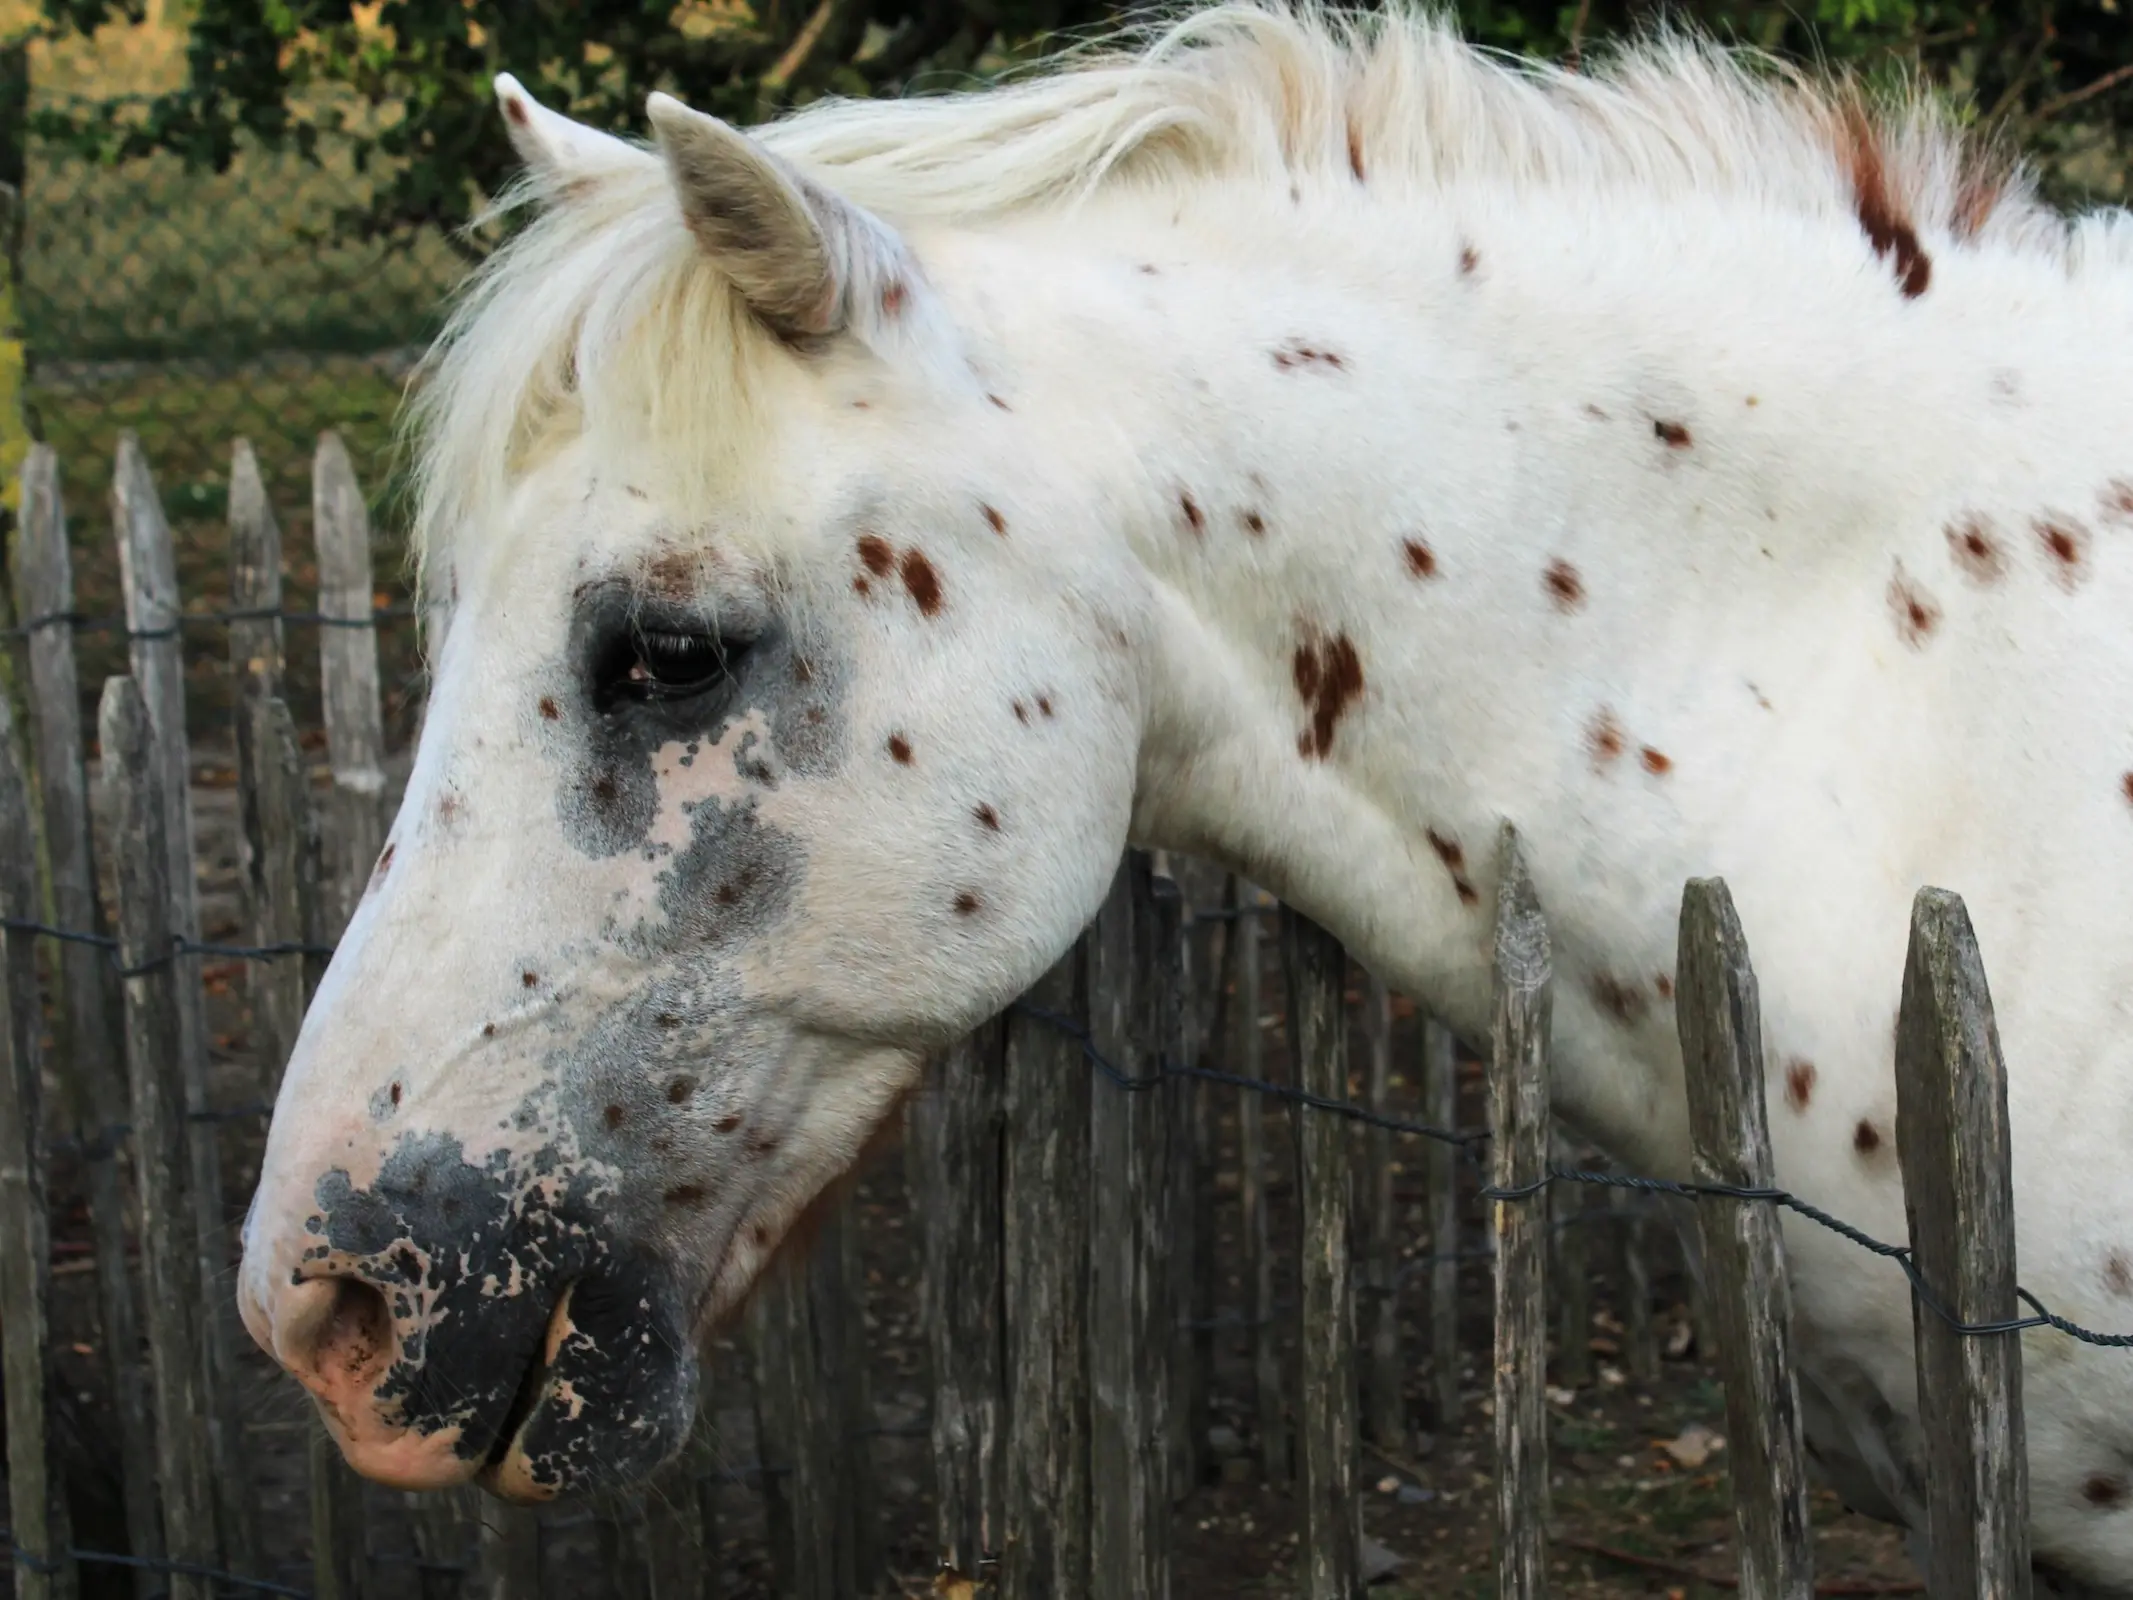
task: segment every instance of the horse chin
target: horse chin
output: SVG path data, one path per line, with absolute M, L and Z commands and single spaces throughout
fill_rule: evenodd
M 476 1482 L 496 1497 L 513 1504 L 539 1504 L 590 1491 L 627 1485 L 647 1478 L 683 1447 L 694 1415 L 698 1373 L 694 1347 L 657 1326 L 648 1306 L 588 1306 L 590 1284 L 567 1288 L 552 1312 L 540 1360 L 532 1366 Z

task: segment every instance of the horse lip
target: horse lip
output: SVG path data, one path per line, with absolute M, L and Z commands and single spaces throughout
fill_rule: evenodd
M 542 1401 L 560 1342 L 557 1331 L 559 1324 L 567 1326 L 567 1312 L 575 1281 L 564 1284 L 545 1324 L 541 1346 L 529 1359 L 513 1399 L 484 1458 L 480 1478 L 493 1487 L 495 1475 Z

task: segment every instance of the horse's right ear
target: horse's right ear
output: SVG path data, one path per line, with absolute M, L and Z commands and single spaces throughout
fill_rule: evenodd
M 647 153 L 623 140 L 585 126 L 539 104 L 510 73 L 496 74 L 494 89 L 513 147 L 544 189 L 553 197 L 606 175 L 633 168 L 640 169 L 651 159 Z

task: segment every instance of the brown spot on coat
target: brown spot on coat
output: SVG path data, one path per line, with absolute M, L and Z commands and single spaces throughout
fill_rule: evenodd
M 1325 639 L 1313 633 L 1297 646 L 1292 659 L 1293 681 L 1312 719 L 1299 737 L 1298 751 L 1307 758 L 1327 759 L 1338 722 L 1364 691 L 1364 677 L 1357 649 L 1344 632 Z
M 1649 1002 L 1641 986 L 1603 972 L 1591 976 L 1589 987 L 1593 998 L 1598 1005 L 1624 1024 L 1633 1025 L 1642 1020 L 1648 1010 Z
M 1345 359 L 1334 352 L 1297 340 L 1291 340 L 1275 350 L 1272 357 L 1275 366 L 1284 370 L 1316 365 L 1327 367 L 1337 371 L 1345 369 Z
M 1872 1121 L 1861 1118 L 1854 1129 L 1853 1146 L 1856 1152 L 1863 1156 L 1869 1156 L 1880 1150 L 1884 1136 Z
M 980 825 L 989 831 L 998 832 L 1001 826 L 997 811 L 990 803 L 981 803 L 974 808 L 974 816 Z
M 1011 412 L 1012 408 L 1006 400 L 996 393 L 988 392 L 986 398 L 993 406 L 1005 412 Z
M 1566 561 L 1558 558 L 1549 562 L 1543 573 L 1544 586 L 1553 604 L 1561 611 L 1567 613 L 1577 609 L 1584 603 L 1585 591 L 1581 577 L 1577 570 Z
M 676 1076 L 667 1086 L 666 1097 L 670 1104 L 683 1104 L 696 1092 L 697 1084 L 695 1079 L 685 1076 Z
M 891 280 L 881 291 L 880 300 L 881 308 L 884 314 L 891 317 L 897 316 L 902 310 L 906 302 L 908 293 L 907 286 L 900 280 Z
M 396 852 L 396 845 L 389 842 L 383 849 L 374 869 L 372 883 L 380 881 L 388 874 Z
M 1608 412 L 1598 405 L 1587 401 L 1582 408 L 1585 414 L 1595 420 L 1604 422 L 1611 420 Z
M 1803 1058 L 1794 1058 L 1788 1064 L 1785 1072 L 1786 1100 L 1795 1112 L 1804 1112 L 1809 1106 L 1818 1075 L 1813 1063 Z
M 1240 514 L 1240 522 L 1249 533 L 1255 536 L 1263 536 L 1267 527 L 1263 515 L 1255 510 L 1246 510 Z
M 895 553 L 892 545 L 878 535 L 869 533 L 860 536 L 857 542 L 858 555 L 868 572 L 878 577 L 887 575 L 895 564 Z
M 1205 515 L 1190 492 L 1180 492 L 1179 497 L 1180 508 L 1194 535 L 1204 534 L 1205 526 Z
M 1416 536 L 1402 540 L 1402 548 L 1410 573 L 1417 578 L 1433 578 L 1437 573 L 1437 558 L 1428 543 Z
M 1640 761 L 1646 772 L 1656 776 L 1663 776 L 1671 771 L 1673 764 L 1672 759 L 1652 746 L 1643 746 L 1640 752 Z
M 676 549 L 666 549 L 648 563 L 644 572 L 643 587 L 648 593 L 670 600 L 686 600 L 695 594 L 700 569 L 697 560 L 687 552 Z
M 1346 128 L 1348 160 L 1352 176 L 1358 183 L 1366 181 L 1361 129 L 1352 113 L 1348 116 Z
M 742 1115 L 735 1113 L 730 1113 L 716 1119 L 712 1124 L 713 1131 L 720 1133 L 731 1133 L 739 1127 L 743 1120 Z
M 1603 706 L 1597 712 L 1587 728 L 1587 744 L 1595 770 L 1603 769 L 1622 755 L 1626 744 L 1624 733 L 1612 710 Z
M 1054 717 L 1054 710 L 1052 702 L 1048 695 L 1040 695 L 1037 699 L 1037 706 L 1041 715 L 1048 719 Z
M 2133 521 L 2133 478 L 2118 477 L 2110 480 L 2099 493 L 2099 503 L 2104 516 L 2111 519 Z
M 1028 712 L 1025 703 L 1020 700 L 1015 700 L 1012 704 L 1012 710 L 1018 722 L 1026 725 L 1028 721 Z
M 528 989 L 536 987 L 539 981 L 537 975 L 531 971 L 523 971 L 521 975 L 522 986 Z
M 855 576 L 853 583 L 853 590 L 863 598 L 871 596 L 871 583 L 864 574 Z
M 2046 554 L 2052 562 L 2052 575 L 2059 586 L 2070 592 L 2086 577 L 2085 561 L 2091 536 L 2089 530 L 2075 519 L 2056 513 L 2048 513 L 2033 520 L 2033 527 Z
M 2100 1507 L 2117 1505 L 2126 1497 L 2129 1487 L 2127 1479 L 2121 1476 L 2106 1474 L 2093 1474 L 2085 1480 L 2082 1490 L 2083 1497 L 2091 1504 Z
M 1995 583 L 2004 573 L 2006 564 L 2004 551 L 1995 535 L 1990 520 L 1981 513 L 1967 513 L 1946 525 L 1945 534 L 1953 559 L 1966 576 L 1980 584 Z
M 1478 902 L 1479 892 L 1464 873 L 1464 850 L 1457 840 L 1428 829 L 1425 834 L 1433 850 L 1446 867 L 1452 879 L 1455 894 L 1463 905 L 1472 905 Z
M 893 760 L 900 765 L 910 765 L 912 760 L 912 746 L 904 736 L 899 733 L 890 736 L 887 742 L 887 748 Z
M 1887 601 L 1899 636 L 1909 648 L 1922 649 L 1941 620 L 1942 610 L 1929 594 L 1908 578 L 1898 562 L 1887 589 Z
M 2122 1298 L 2133 1297 L 2133 1263 L 2124 1251 L 2113 1249 L 2106 1258 L 2102 1276 L 2105 1287 L 2113 1295 Z
M 937 615 L 942 607 L 942 590 L 937 572 L 923 553 L 915 548 L 905 551 L 900 564 L 900 574 L 905 587 L 923 615 L 929 617 Z
M 559 719 L 561 714 L 557 702 L 551 697 L 543 696 L 538 703 L 539 713 L 543 719 L 553 721 Z
M 1481 260 L 1479 252 L 1472 244 L 1463 242 L 1458 253 L 1458 269 L 1460 277 L 1472 277 L 1477 270 Z
M 2133 771 L 2128 771 L 2122 776 L 2121 783 L 2122 792 L 2129 804 L 2133 804 Z
M 1855 102 L 1843 108 L 1839 133 L 1840 156 L 1849 170 L 1853 188 L 1856 215 L 1875 253 L 1892 263 L 1903 297 L 1916 299 L 1928 289 L 1932 264 L 1921 244 L 1914 225 L 1891 188 L 1887 161 L 1880 134 L 1861 105 Z
M 1653 985 L 1658 997 L 1663 1001 L 1670 1001 L 1674 995 L 1674 981 L 1671 975 L 1663 971 L 1654 975 Z
M 952 906 L 958 915 L 967 916 L 975 914 L 980 908 L 981 902 L 976 894 L 967 890 L 957 893 Z
M 1655 436 L 1672 449 L 1685 449 L 1690 447 L 1693 441 L 1688 426 L 1676 421 L 1655 418 L 1653 426 Z
M 994 533 L 1005 536 L 1007 529 L 1006 519 L 1003 514 L 990 504 L 982 503 L 979 509 Z

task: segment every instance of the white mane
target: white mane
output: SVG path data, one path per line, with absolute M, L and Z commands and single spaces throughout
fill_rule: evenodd
M 1964 136 L 1931 98 L 1910 92 L 1870 110 L 1856 85 L 1811 83 L 1800 73 L 1675 34 L 1621 48 L 1589 72 L 1504 60 L 1464 43 L 1444 21 L 1402 7 L 1362 17 L 1280 0 L 1235 0 L 1077 49 L 1023 82 L 935 99 L 824 101 L 755 131 L 765 145 L 890 222 L 980 220 L 1027 208 L 1070 206 L 1100 187 L 1249 179 L 1287 186 L 1342 186 L 1373 204 L 1472 181 L 1681 194 L 1721 190 L 1851 227 L 1895 222 L 1937 252 L 1962 245 L 2062 253 L 2073 271 L 2091 254 L 2133 257 L 2133 230 L 2122 213 L 2073 228 L 2035 198 L 2025 175 Z M 433 354 L 411 415 L 418 442 L 416 556 L 427 570 L 447 544 L 475 528 L 546 441 L 614 421 L 634 436 L 687 438 L 691 452 L 744 450 L 753 411 L 750 365 L 770 352 L 684 225 L 660 163 L 641 148 L 567 193 L 545 194 L 530 177 L 505 203 L 548 201 L 543 214 L 474 275 Z

